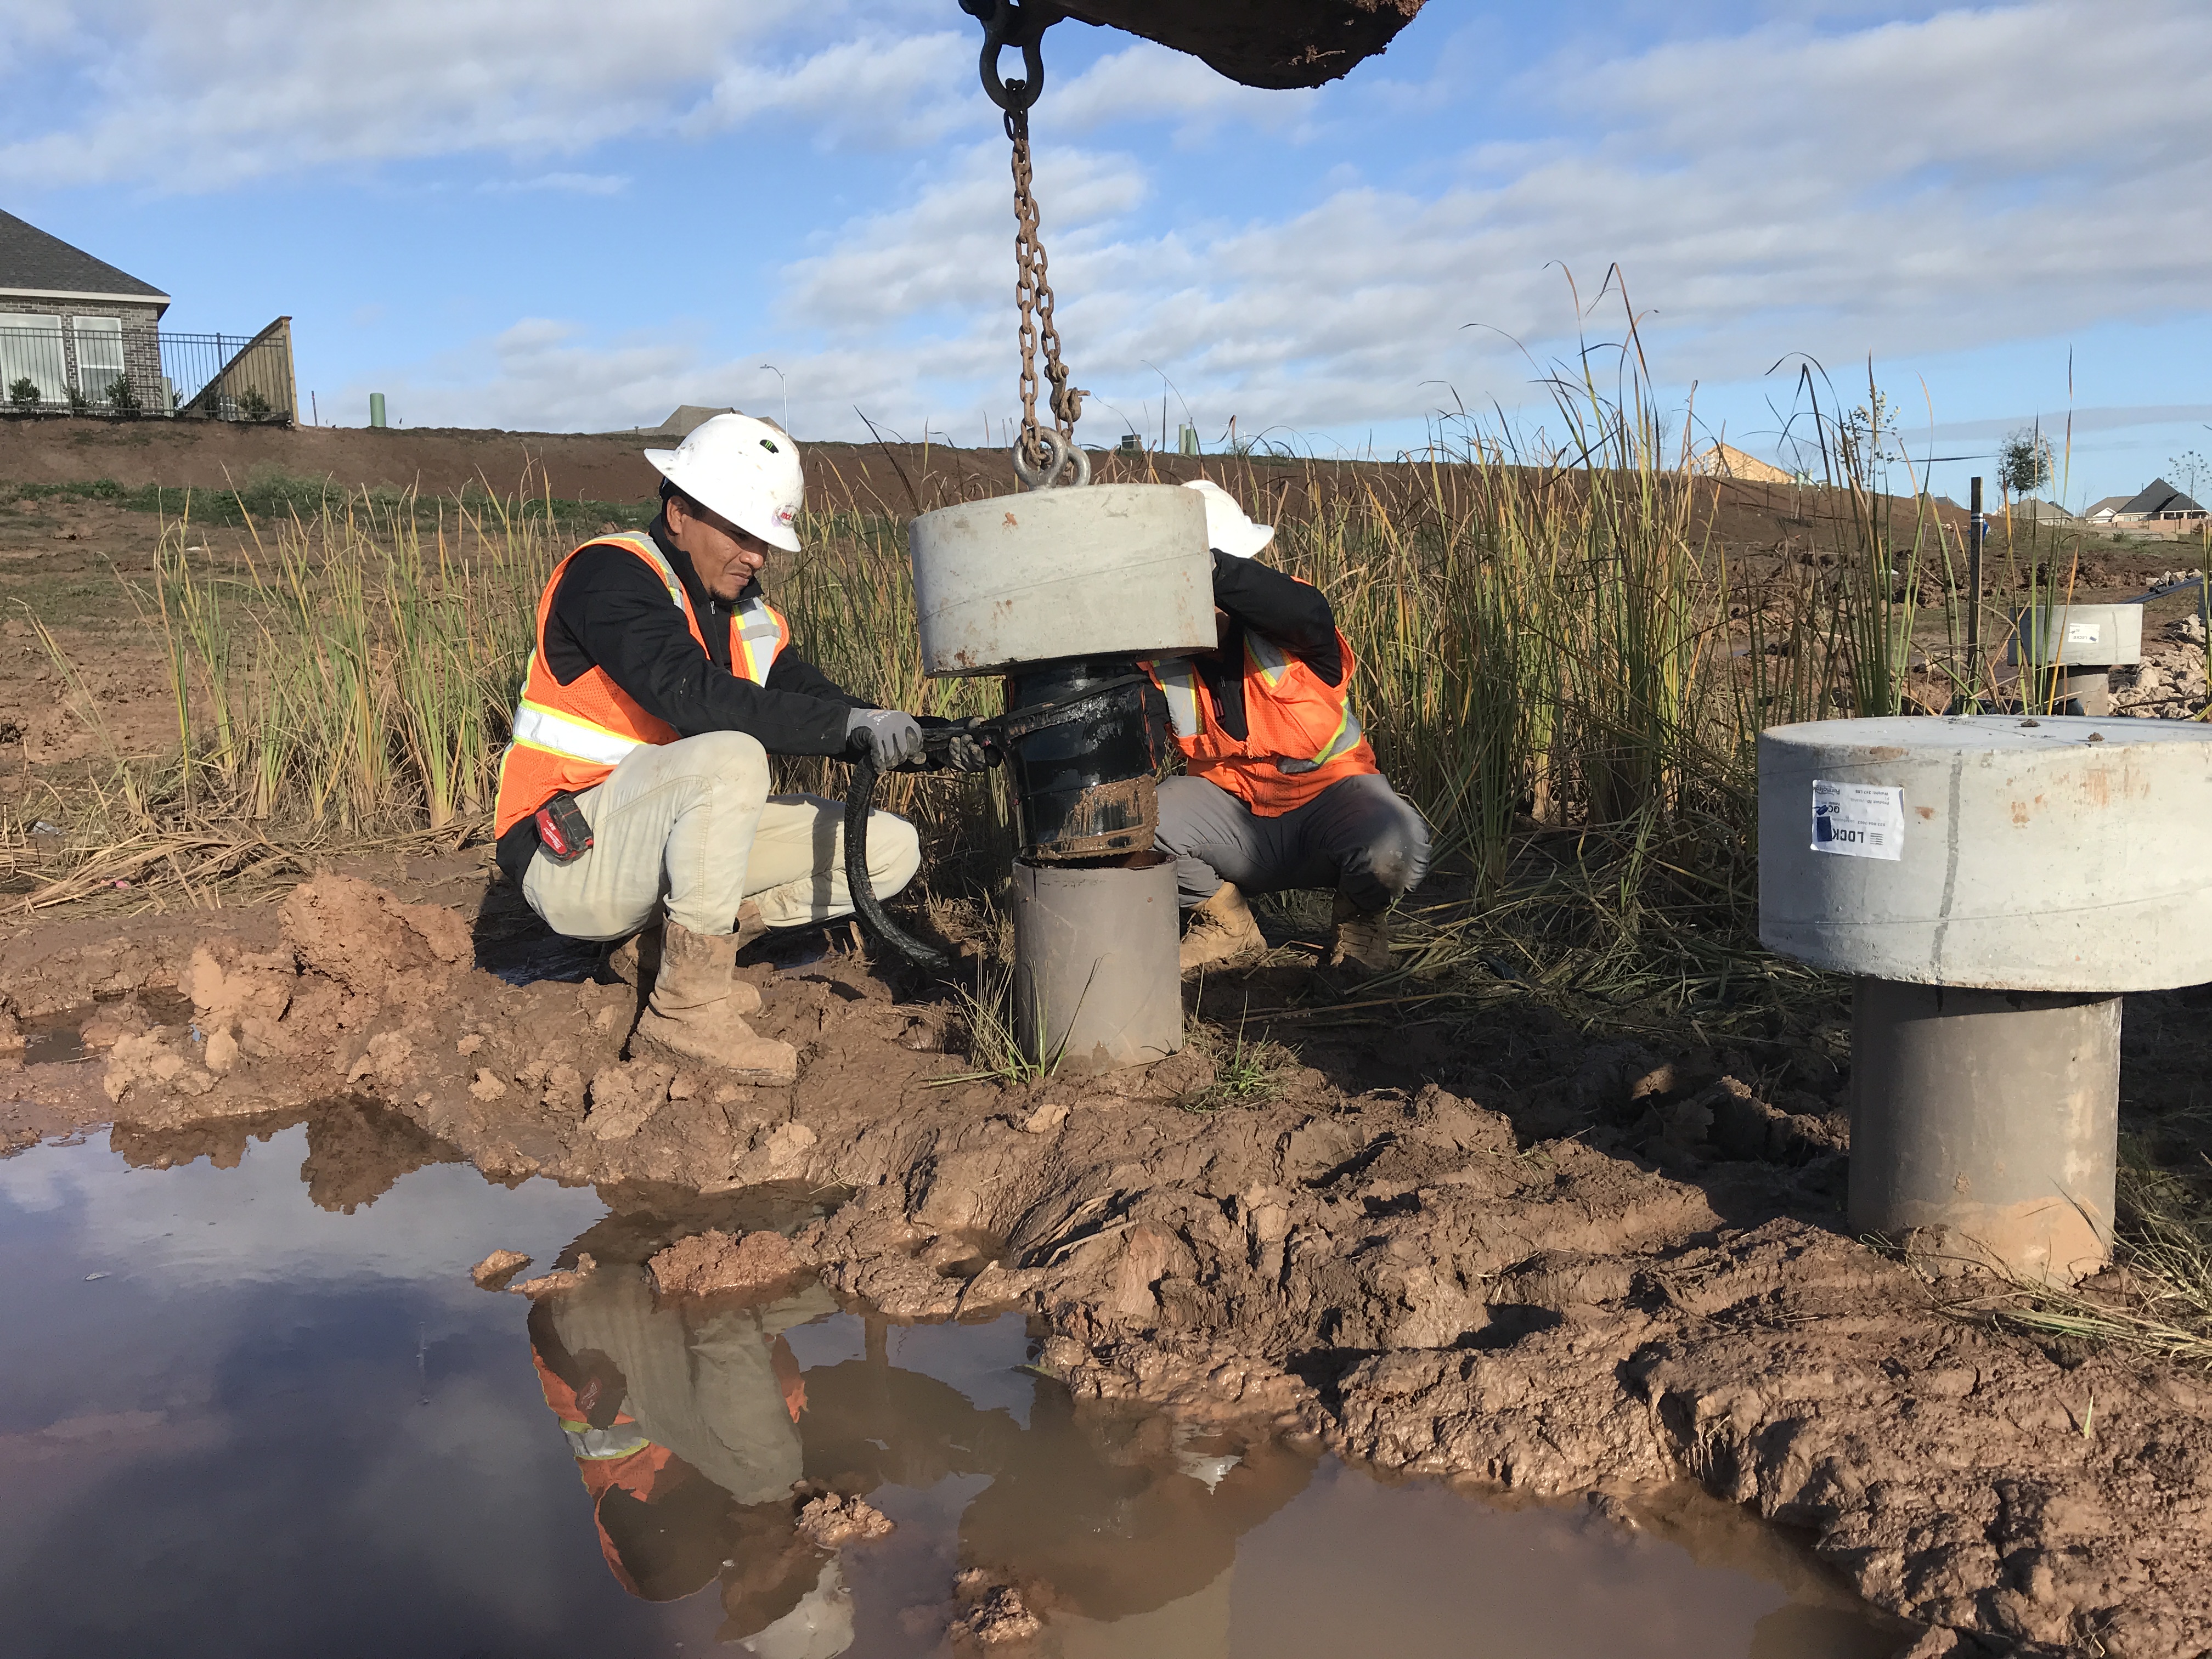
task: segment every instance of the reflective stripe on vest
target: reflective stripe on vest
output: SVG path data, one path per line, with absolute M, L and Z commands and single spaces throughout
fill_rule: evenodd
M 732 672 L 763 687 L 787 633 L 781 618 L 757 595 L 740 607 L 734 619 L 732 642 Z
M 640 744 L 637 741 L 592 723 L 538 705 L 526 697 L 519 703 L 513 724 L 513 742 L 517 745 L 534 748 L 564 757 L 598 764 L 616 765 Z
M 1158 663 L 1143 664 L 1164 694 L 1176 732 L 1186 739 L 1196 738 L 1204 730 L 1203 706 L 1199 693 L 1196 675 L 1189 658 L 1178 657 Z
M 653 1443 L 635 1423 L 618 1423 L 606 1429 L 593 1429 L 587 1424 L 562 1419 L 560 1425 L 574 1457 L 583 1462 L 606 1462 L 629 1456 Z

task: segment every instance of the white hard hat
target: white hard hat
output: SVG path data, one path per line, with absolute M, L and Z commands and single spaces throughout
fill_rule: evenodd
M 741 414 L 717 414 L 696 428 L 673 450 L 646 449 L 644 457 L 669 481 L 698 503 L 779 549 L 796 552 L 801 545 L 794 526 L 804 500 L 804 475 L 798 446 L 774 423 Z
M 1269 544 L 1275 532 L 1274 526 L 1253 522 L 1230 493 L 1208 479 L 1188 481 L 1183 487 L 1200 492 L 1204 500 L 1210 547 L 1236 557 L 1251 558 Z

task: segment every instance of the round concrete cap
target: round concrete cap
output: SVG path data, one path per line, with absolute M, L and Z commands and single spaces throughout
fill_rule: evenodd
M 1903 981 L 1986 988 L 2119 993 L 2212 981 L 2212 860 L 2204 857 L 2212 821 L 2212 726 L 2125 718 L 1980 716 L 1831 720 L 1772 728 L 1759 738 L 1760 939 L 1771 949 L 1822 969 Z
M 908 526 L 924 670 L 932 676 L 996 673 L 1017 664 L 1077 657 L 1157 656 L 1212 650 L 1218 645 L 1205 504 L 1198 493 L 1173 485 L 1103 484 L 1050 489 L 962 503 L 921 514 Z
M 2088 670 L 2141 664 L 2143 608 L 2141 605 L 2093 605 L 2081 604 L 2015 612 L 2013 635 L 2008 641 L 2007 661 L 2017 665 L 2027 659 L 2048 667 L 2070 667 Z

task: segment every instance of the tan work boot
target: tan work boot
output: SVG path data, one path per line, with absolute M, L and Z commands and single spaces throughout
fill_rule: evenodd
M 796 1081 L 797 1052 L 792 1045 L 757 1035 L 744 1022 L 739 988 L 750 994 L 750 1011 L 760 1006 L 757 991 L 734 975 L 738 935 L 701 935 L 668 920 L 662 926 L 659 969 L 648 1000 L 630 1039 L 631 1056 L 665 1058 L 720 1067 L 744 1081 L 784 1085 Z
M 659 913 L 637 933 L 608 948 L 603 954 L 601 966 L 605 974 L 637 992 L 641 1000 L 652 993 L 659 969 L 664 916 Z M 737 937 L 738 951 L 768 931 L 757 904 L 748 902 L 738 911 Z M 738 978 L 732 982 L 733 1011 L 741 1016 L 757 1012 L 762 1005 L 757 988 Z
M 1238 888 L 1225 881 L 1218 890 L 1193 911 L 1180 945 L 1180 969 L 1186 975 L 1205 969 L 1221 968 L 1258 958 L 1268 947 L 1257 922 Z
M 1350 897 L 1340 893 L 1334 901 L 1332 936 L 1325 965 L 1350 977 L 1363 977 L 1383 974 L 1392 968 L 1387 910 L 1363 911 Z

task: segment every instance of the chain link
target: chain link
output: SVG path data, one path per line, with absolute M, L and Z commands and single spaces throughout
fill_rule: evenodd
M 1040 388 L 1036 357 L 1041 345 L 1044 357 L 1043 379 L 1052 387 L 1047 399 L 1054 429 L 1072 450 L 1075 423 L 1079 420 L 1085 392 L 1069 384 L 1070 372 L 1062 360 L 1046 256 L 1039 229 L 1039 212 L 1033 191 L 1032 161 L 1026 108 L 1006 111 L 1004 122 L 1011 143 L 1016 220 L 1017 296 L 1023 422 L 1019 442 L 1033 461 L 1042 467 L 1051 455 L 1041 435 L 1037 404 Z

